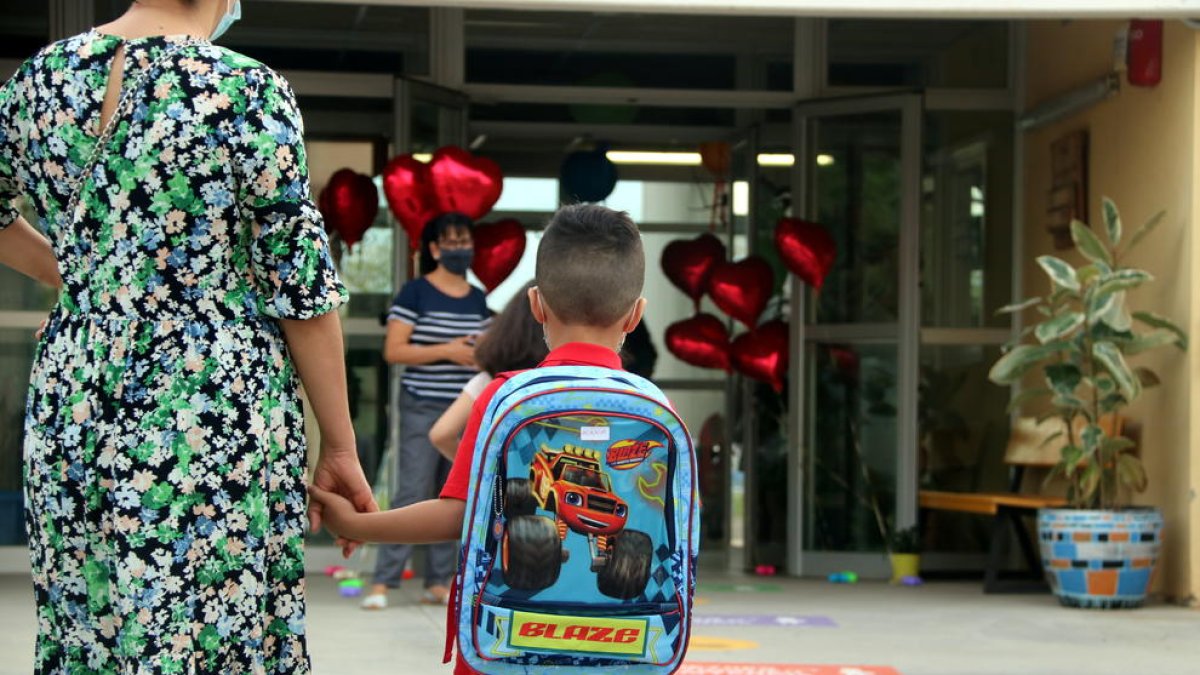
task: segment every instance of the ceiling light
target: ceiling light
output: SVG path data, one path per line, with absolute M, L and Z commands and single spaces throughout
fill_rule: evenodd
M 760 153 L 757 157 L 758 166 L 771 167 L 790 167 L 794 165 L 795 161 L 794 155 L 790 154 L 772 153 Z
M 817 166 L 831 166 L 835 163 L 835 159 L 832 155 L 828 154 L 818 154 L 816 160 Z
M 701 155 L 696 152 L 662 152 L 640 151 L 621 151 L 613 150 L 606 153 L 607 158 L 615 164 L 675 165 L 680 166 L 697 166 L 701 164 Z

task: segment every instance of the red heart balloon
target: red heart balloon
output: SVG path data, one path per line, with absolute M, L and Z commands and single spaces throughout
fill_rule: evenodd
M 349 247 L 359 242 L 365 232 L 374 222 L 379 210 L 379 201 L 378 192 L 371 178 L 348 169 L 341 169 L 333 174 L 320 195 L 318 205 L 326 221 L 327 228 L 336 231 Z
M 820 225 L 799 219 L 783 218 L 777 224 L 774 238 L 784 264 L 794 273 L 815 289 L 820 290 L 828 273 L 836 259 L 836 243 L 828 231 Z
M 715 265 L 726 259 L 726 249 L 721 240 L 708 232 L 692 240 L 679 240 L 670 242 L 662 251 L 661 266 L 669 280 L 691 298 L 698 308 L 699 302 L 705 291 L 710 273 Z
M 740 336 L 734 340 L 731 349 L 733 366 L 739 372 L 746 376 L 769 384 L 778 392 L 782 391 L 789 364 L 790 352 L 788 324 L 780 320 L 772 320 L 756 329 Z
M 429 166 L 430 179 L 433 195 L 433 201 L 439 213 L 456 212 L 464 214 L 473 220 L 478 220 L 488 213 L 502 194 L 503 178 L 499 166 L 489 159 L 478 157 L 458 147 L 448 146 L 436 150 Z
M 392 159 L 385 168 L 383 174 L 384 191 L 391 211 L 408 234 L 410 248 L 415 250 L 419 245 L 422 231 L 427 223 L 439 213 L 433 198 L 429 166 L 406 154 Z
M 699 367 L 720 369 L 731 372 L 729 335 L 725 323 L 716 317 L 702 312 L 691 318 L 671 324 L 666 330 L 665 341 L 668 350 L 682 361 Z
M 751 256 L 736 263 L 721 262 L 715 265 L 710 274 L 707 286 L 708 293 L 718 307 L 727 314 L 750 328 L 754 329 L 774 290 L 774 273 L 766 260 L 758 256 Z
M 489 292 L 493 290 L 509 277 L 520 261 L 526 249 L 526 232 L 521 223 L 514 219 L 504 219 L 492 224 L 484 223 L 475 227 L 473 237 L 475 254 L 471 268 Z

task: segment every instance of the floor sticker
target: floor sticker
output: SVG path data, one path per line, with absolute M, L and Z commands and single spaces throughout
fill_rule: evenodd
M 697 636 L 693 635 L 689 641 L 688 647 L 689 651 L 729 651 L 751 649 L 755 649 L 759 647 L 758 643 L 754 641 L 701 636 Z
M 694 626 L 740 626 L 795 627 L 836 627 L 836 623 L 831 618 L 823 616 L 771 615 L 710 615 L 694 614 L 692 620 Z
M 677 671 L 678 675 L 900 675 L 899 671 L 887 666 L 844 665 L 763 664 L 739 663 L 705 663 L 687 662 Z

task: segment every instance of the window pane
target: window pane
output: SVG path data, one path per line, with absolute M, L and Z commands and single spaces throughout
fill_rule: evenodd
M 899 284 L 898 250 L 901 214 L 900 115 L 897 111 L 815 119 L 816 150 L 812 157 L 807 158 L 813 168 L 813 194 L 818 222 L 828 229 L 836 243 L 837 257 L 816 303 L 816 319 L 818 323 L 895 322 L 898 316 Z
M 1008 23 L 999 21 L 899 20 L 871 20 L 850 19 L 828 21 L 828 85 L 838 87 L 916 87 L 1006 88 L 1008 81 Z
M 996 310 L 1010 302 L 1012 267 L 1012 196 L 1013 162 L 1011 132 L 1013 122 L 1011 112 L 931 112 L 926 115 L 922 209 L 921 277 L 923 325 L 942 327 L 1007 327 L 1009 317 L 996 315 Z
M 810 550 L 859 552 L 882 550 L 883 544 L 875 509 L 886 524 L 893 518 L 897 469 L 897 350 L 895 345 L 856 345 L 823 343 L 811 345 L 807 351 L 808 367 L 813 374 L 808 434 L 810 452 L 806 460 L 809 485 L 805 491 L 805 547 Z
M 999 348 L 990 346 L 925 346 L 921 351 L 919 402 L 919 474 L 921 489 L 960 492 L 998 492 L 1007 490 L 1007 470 L 1003 460 L 1010 422 L 1006 410 L 1010 392 L 1008 388 L 994 385 L 987 378 L 987 372 L 1000 355 Z M 925 551 L 984 552 L 988 546 L 988 521 L 972 515 L 930 510 L 925 526 L 923 544 Z

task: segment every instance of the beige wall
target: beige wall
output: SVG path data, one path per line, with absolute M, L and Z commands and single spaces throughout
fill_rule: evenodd
M 1049 284 L 1033 259 L 1048 252 L 1078 263 L 1075 251 L 1055 251 L 1044 223 L 1050 179 L 1049 147 L 1053 140 L 1078 129 L 1090 130 L 1089 190 L 1090 218 L 1094 229 L 1101 230 L 1100 197 L 1109 195 L 1121 209 L 1127 234 L 1160 209 L 1168 210 L 1167 221 L 1130 256 L 1128 263 L 1149 270 L 1158 281 L 1130 295 L 1133 306 L 1162 313 L 1189 327 L 1193 338 L 1200 339 L 1200 294 L 1193 292 L 1192 268 L 1200 259 L 1200 243 L 1194 232 L 1200 217 L 1200 199 L 1195 199 L 1196 169 L 1200 164 L 1196 137 L 1200 90 L 1196 85 L 1199 34 L 1174 20 L 1166 27 L 1163 82 L 1153 90 L 1124 85 L 1120 94 L 1080 114 L 1025 135 L 1025 250 L 1022 259 L 1026 296 L 1045 293 Z M 1150 367 L 1162 377 L 1163 386 L 1149 390 L 1129 412 L 1130 419 L 1141 423 L 1143 452 L 1151 487 L 1135 501 L 1160 507 L 1166 519 L 1166 548 L 1156 584 L 1158 590 L 1174 600 L 1194 602 L 1200 595 L 1200 506 L 1192 496 L 1200 485 L 1200 403 L 1190 392 L 1200 381 L 1200 360 L 1170 348 L 1136 357 L 1134 363 Z M 1112 42 L 1121 22 L 1073 21 L 1028 23 L 1027 108 L 1103 76 L 1112 69 Z

